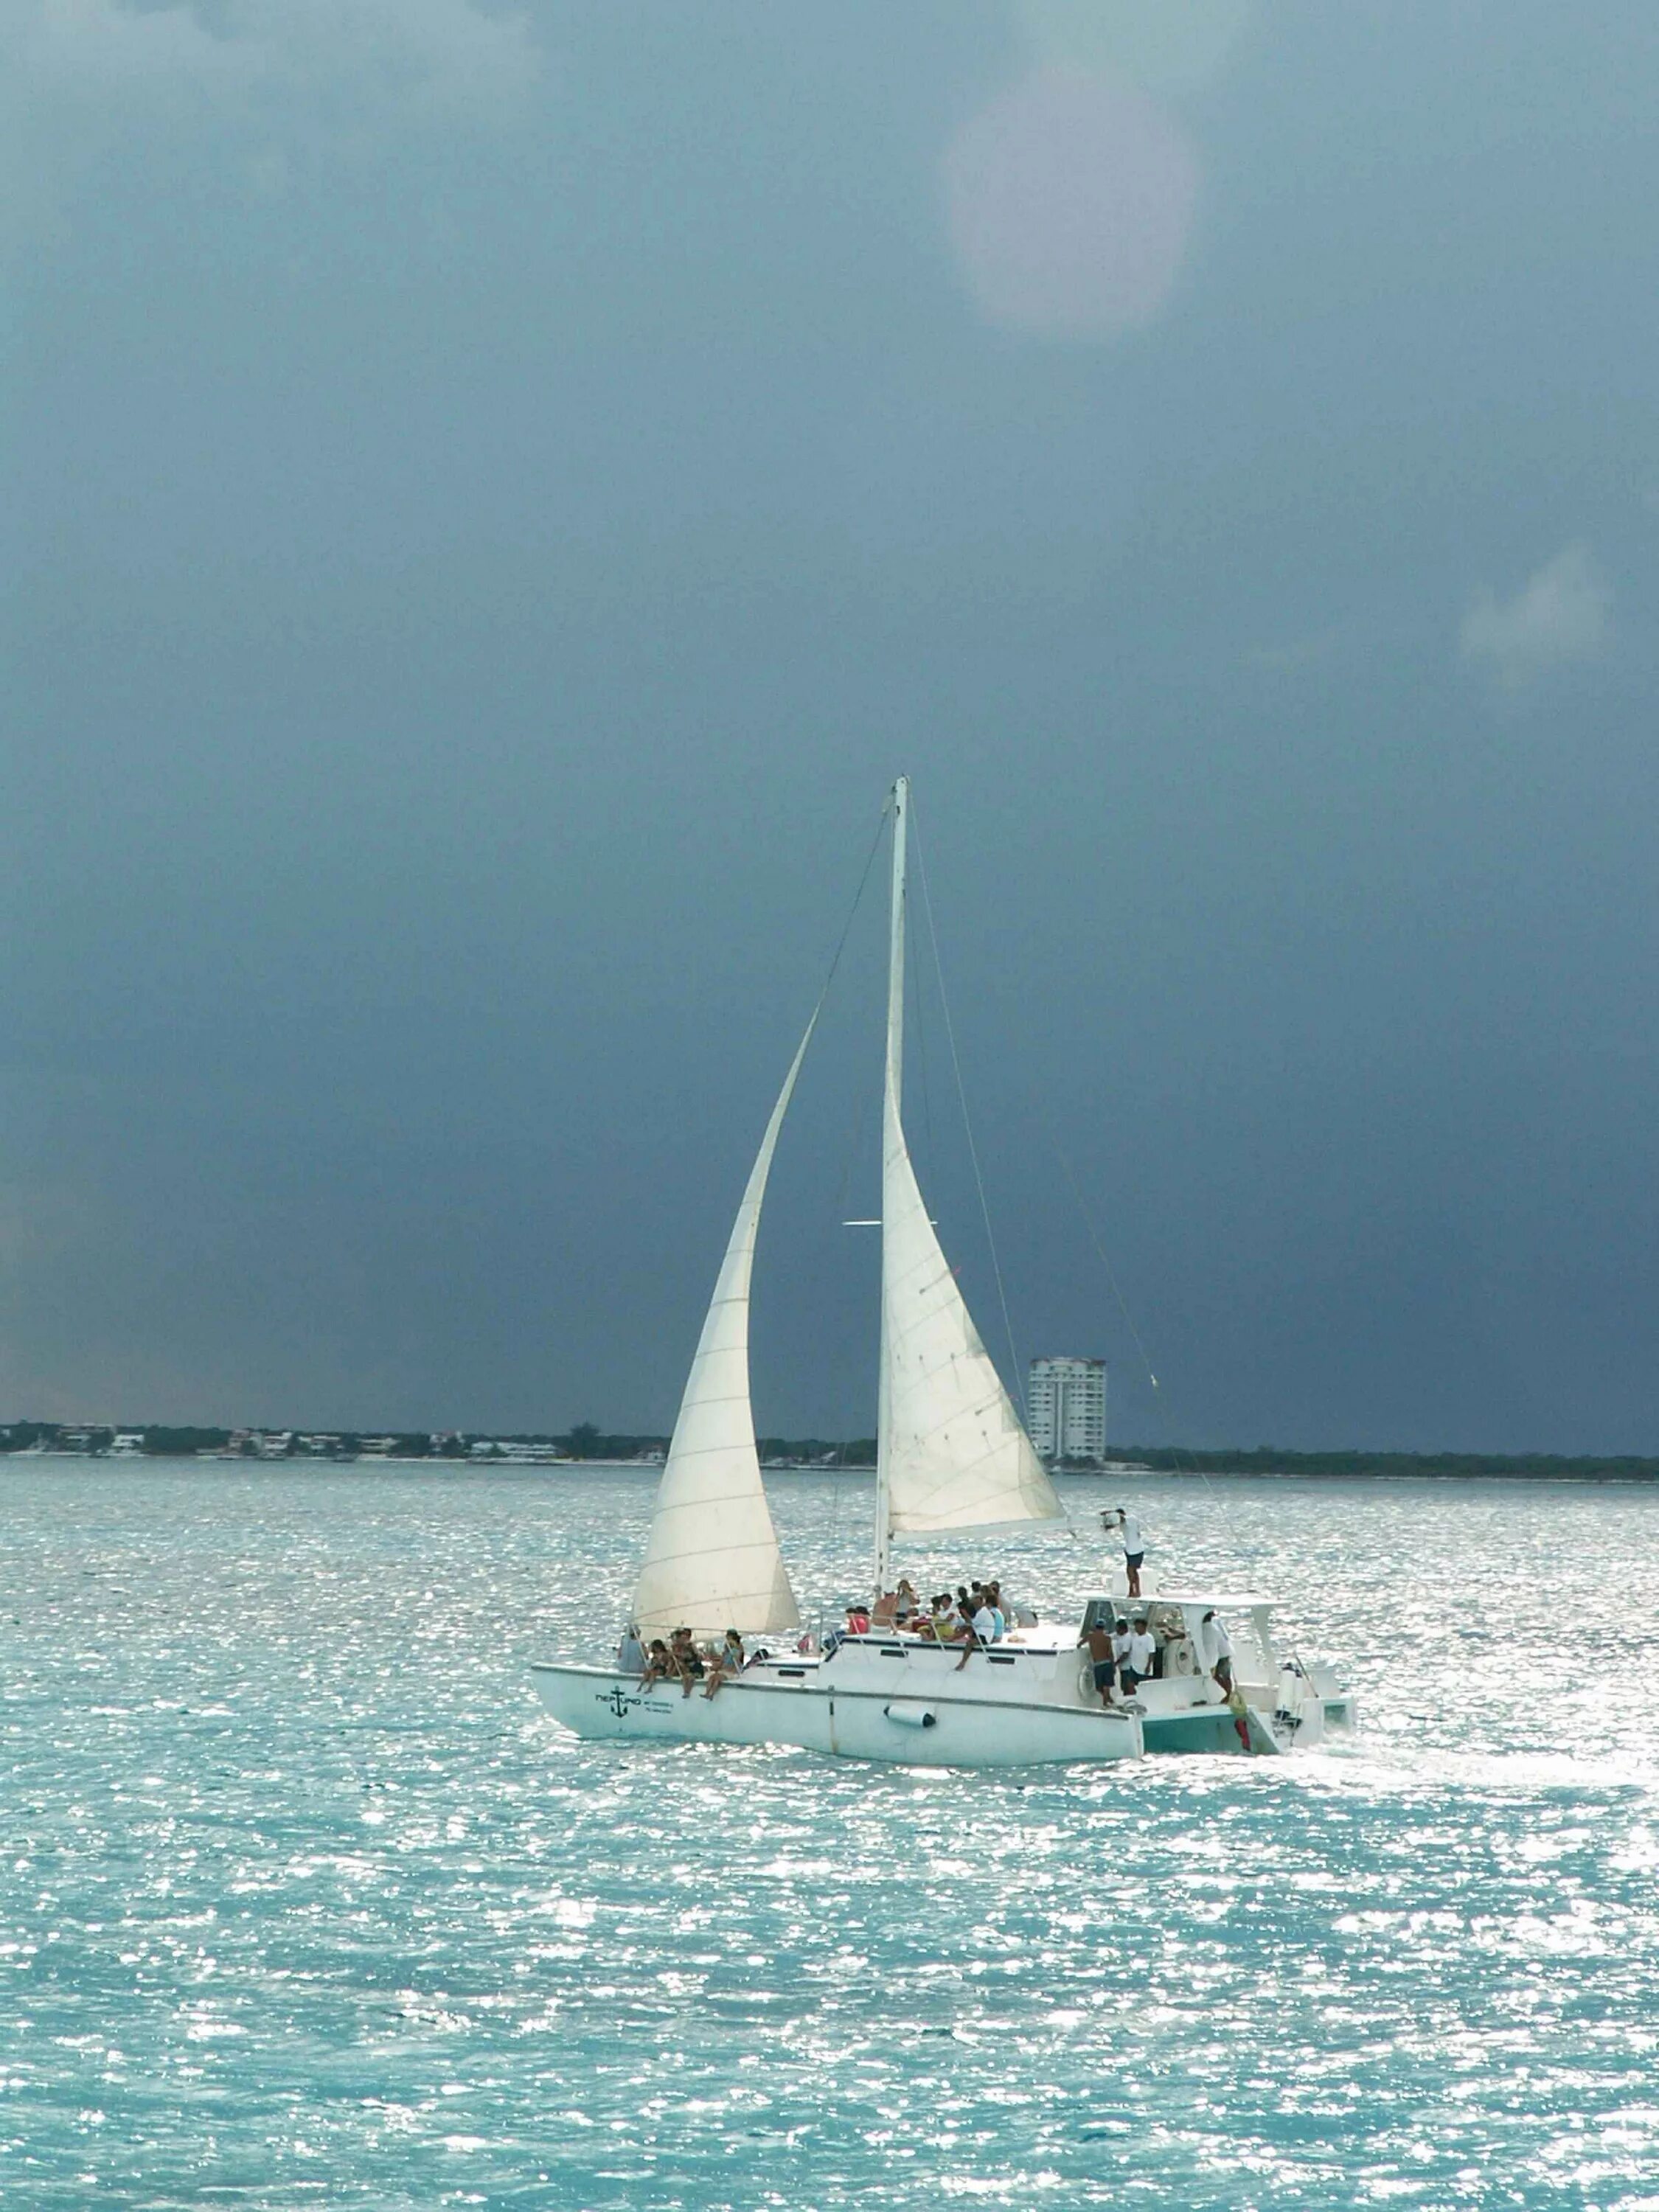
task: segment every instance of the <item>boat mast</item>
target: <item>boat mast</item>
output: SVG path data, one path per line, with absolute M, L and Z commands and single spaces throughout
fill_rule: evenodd
M 884 1078 L 886 1108 L 884 1118 L 884 1156 L 887 1115 L 898 1123 L 902 1110 L 903 1044 L 906 855 L 908 779 L 902 775 L 895 781 L 890 796 L 893 820 L 887 1025 Z M 878 1423 L 874 1554 L 875 1595 L 878 1599 L 888 1589 L 890 1562 L 889 1327 L 886 1287 L 887 1266 L 886 1179 L 884 1170 L 883 1273 L 878 1387 Z

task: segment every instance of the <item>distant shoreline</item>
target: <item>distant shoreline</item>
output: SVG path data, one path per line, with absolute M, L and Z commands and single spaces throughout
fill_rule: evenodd
M 655 1473 L 664 1464 L 667 1437 L 604 1433 L 586 1424 L 564 1435 L 473 1437 L 461 1432 L 326 1432 L 134 1425 L 131 1428 L 21 1421 L 0 1426 L 0 1463 L 58 1459 L 133 1464 L 155 1460 L 265 1468 L 533 1468 L 554 1474 L 603 1468 Z M 1543 1481 L 1628 1486 L 1659 1483 L 1659 1455 L 1306 1451 L 1268 1447 L 1201 1449 L 1176 1446 L 1125 1445 L 1099 1466 L 1073 1463 L 1054 1470 L 1062 1480 L 1169 1475 L 1311 1481 Z M 763 1468 L 769 1476 L 807 1474 L 870 1476 L 874 1471 L 874 1441 L 760 1438 Z

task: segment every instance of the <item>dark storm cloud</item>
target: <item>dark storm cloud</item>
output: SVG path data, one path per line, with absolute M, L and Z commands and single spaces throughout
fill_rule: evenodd
M 1161 11 L 1053 3 L 483 9 L 459 0 L 177 8 L 29 0 L 0 29 L 8 112 L 7 1032 L 0 1205 L 5 1396 L 15 1412 L 526 1425 L 668 1420 L 748 1154 L 826 963 L 891 773 L 911 770 L 1020 1346 L 1109 1352 L 1123 1435 L 1650 1449 L 1655 1419 L 1652 620 L 1659 553 L 1652 413 L 1659 60 L 1649 10 L 1206 4 Z M 834 1223 L 871 1195 L 878 916 L 868 913 L 785 1148 L 760 1262 L 756 1401 L 764 1425 L 868 1429 L 871 1252 Z M 923 1168 L 990 1340 L 1000 1332 L 933 1005 L 911 1087 Z M 1151 1399 L 1059 1158 L 1074 1165 L 1170 1398 Z

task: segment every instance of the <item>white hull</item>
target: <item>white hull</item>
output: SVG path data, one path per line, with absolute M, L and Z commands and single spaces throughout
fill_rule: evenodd
M 553 1718 L 580 1737 L 597 1740 L 793 1746 L 823 1754 L 897 1764 L 969 1769 L 1139 1759 L 1144 1747 L 1138 1717 L 1086 1705 L 1075 1689 L 1075 1665 L 1058 1669 L 1031 1654 L 1026 1681 L 991 1678 L 982 1657 L 958 1674 L 949 1651 L 899 1657 L 849 1644 L 830 1663 L 782 1662 L 754 1666 L 708 1698 L 697 1686 L 688 1697 L 677 1682 L 643 1690 L 639 1678 L 596 1668 L 542 1663 L 532 1668 L 537 1693 Z

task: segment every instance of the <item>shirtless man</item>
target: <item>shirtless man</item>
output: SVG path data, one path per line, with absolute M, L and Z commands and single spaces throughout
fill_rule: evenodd
M 1097 1620 L 1080 1639 L 1080 1644 L 1088 1650 L 1092 1666 L 1093 1682 L 1104 1706 L 1110 1708 L 1116 1701 L 1114 1692 L 1116 1677 L 1116 1666 L 1113 1653 L 1113 1638 L 1104 1623 Z

